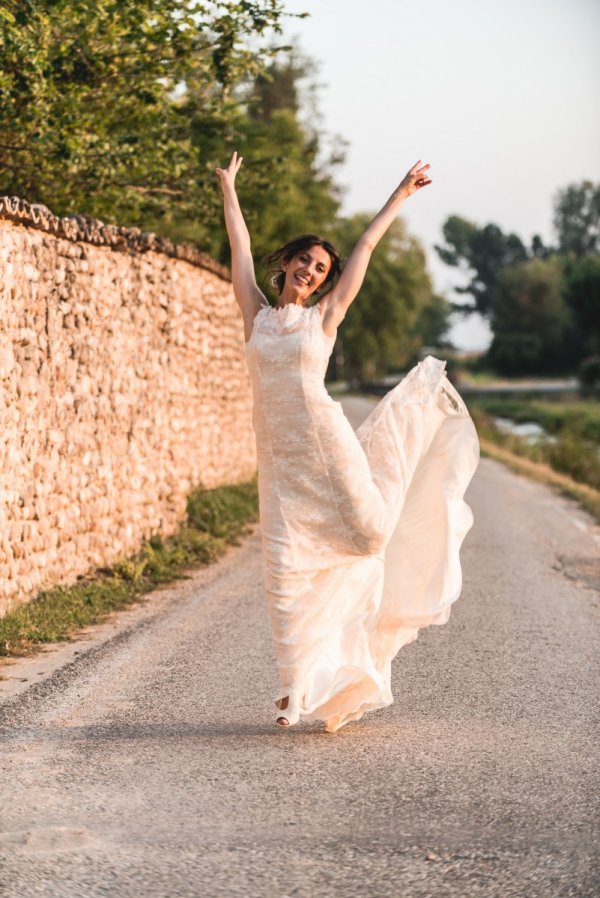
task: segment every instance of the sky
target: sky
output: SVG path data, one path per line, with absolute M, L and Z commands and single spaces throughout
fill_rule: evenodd
M 491 222 L 529 242 L 535 233 L 552 242 L 552 204 L 558 190 L 584 179 L 600 181 L 600 4 L 597 0 L 381 0 L 286 0 L 285 7 L 289 13 L 310 12 L 309 19 L 288 19 L 283 35 L 315 62 L 314 77 L 320 88 L 317 95 L 323 133 L 345 139 L 346 162 L 336 170 L 336 178 L 345 189 L 342 212 L 378 211 L 411 165 L 419 159 L 431 163 L 432 184 L 407 201 L 400 213 L 427 251 L 428 267 L 436 289 L 449 297 L 461 276 L 440 262 L 432 246 L 442 241 L 442 225 L 449 215 L 457 214 L 483 226 Z M 454 326 L 450 336 L 461 349 L 485 348 L 490 339 L 486 324 L 474 315 Z

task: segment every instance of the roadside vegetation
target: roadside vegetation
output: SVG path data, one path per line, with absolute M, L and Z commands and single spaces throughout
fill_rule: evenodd
M 98 569 L 89 575 L 80 577 L 73 586 L 58 586 L 42 592 L 31 602 L 17 607 L 0 620 L 0 657 L 23 656 L 39 649 L 41 644 L 68 640 L 83 628 L 103 620 L 112 612 L 130 605 L 161 585 L 180 579 L 188 579 L 190 570 L 213 562 L 222 557 L 229 545 L 237 545 L 241 537 L 249 531 L 249 525 L 258 519 L 257 483 L 253 481 L 245 484 L 221 487 L 210 491 L 197 489 L 188 498 L 186 519 L 172 536 L 164 540 L 153 535 L 136 555 L 120 560 L 110 567 Z
M 526 475 L 554 486 L 577 500 L 600 521 L 600 404 L 596 401 L 555 402 L 536 399 L 487 397 L 469 400 L 468 405 L 479 434 L 484 452 Z M 508 419 L 516 424 L 536 423 L 546 432 L 534 441 L 500 427 L 497 418 Z

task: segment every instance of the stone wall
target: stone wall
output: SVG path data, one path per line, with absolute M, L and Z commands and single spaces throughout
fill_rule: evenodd
M 197 484 L 209 488 L 252 478 L 256 464 L 251 418 L 251 392 L 245 364 L 242 321 L 234 299 L 227 271 L 200 252 L 124 228 L 109 228 L 85 218 L 58 219 L 44 207 L 32 207 L 20 200 L 0 199 L 0 616 L 14 603 L 27 600 L 48 585 L 73 583 L 78 575 L 132 553 L 152 534 L 170 535 L 185 515 L 186 497 Z

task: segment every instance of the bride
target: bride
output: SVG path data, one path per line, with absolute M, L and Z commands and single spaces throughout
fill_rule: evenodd
M 235 190 L 235 180 L 243 160 L 234 152 L 226 169 L 217 168 L 224 198 L 225 220 L 231 247 L 233 289 L 243 317 L 247 360 L 253 388 L 253 422 L 257 446 L 259 502 L 267 602 L 281 687 L 275 699 L 279 726 L 289 726 L 301 720 L 322 720 L 329 732 L 393 702 L 390 664 L 401 647 L 415 639 L 420 628 L 445 623 L 463 584 L 458 550 L 474 519 L 463 496 L 479 460 L 478 437 L 463 400 L 445 376 L 445 363 L 428 355 L 381 401 L 356 432 L 324 387 L 324 377 L 339 325 L 359 292 L 373 251 L 405 200 L 431 183 L 428 164 L 416 162 L 355 245 L 343 269 L 336 248 L 319 236 L 307 233 L 284 244 L 269 256 L 279 297 L 277 306 L 270 306 L 256 282 L 250 238 Z

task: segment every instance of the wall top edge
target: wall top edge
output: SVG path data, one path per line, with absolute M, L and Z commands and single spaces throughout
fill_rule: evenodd
M 19 197 L 0 196 L 0 220 L 8 220 L 30 228 L 37 229 L 74 242 L 83 242 L 98 246 L 105 246 L 116 251 L 126 251 L 141 253 L 152 251 L 185 261 L 195 266 L 210 271 L 225 281 L 232 281 L 229 269 L 192 245 L 175 243 L 169 239 L 161 237 L 152 232 L 143 232 L 140 228 L 110 225 L 86 215 L 78 215 L 63 217 L 56 216 L 44 205 L 31 203 Z

